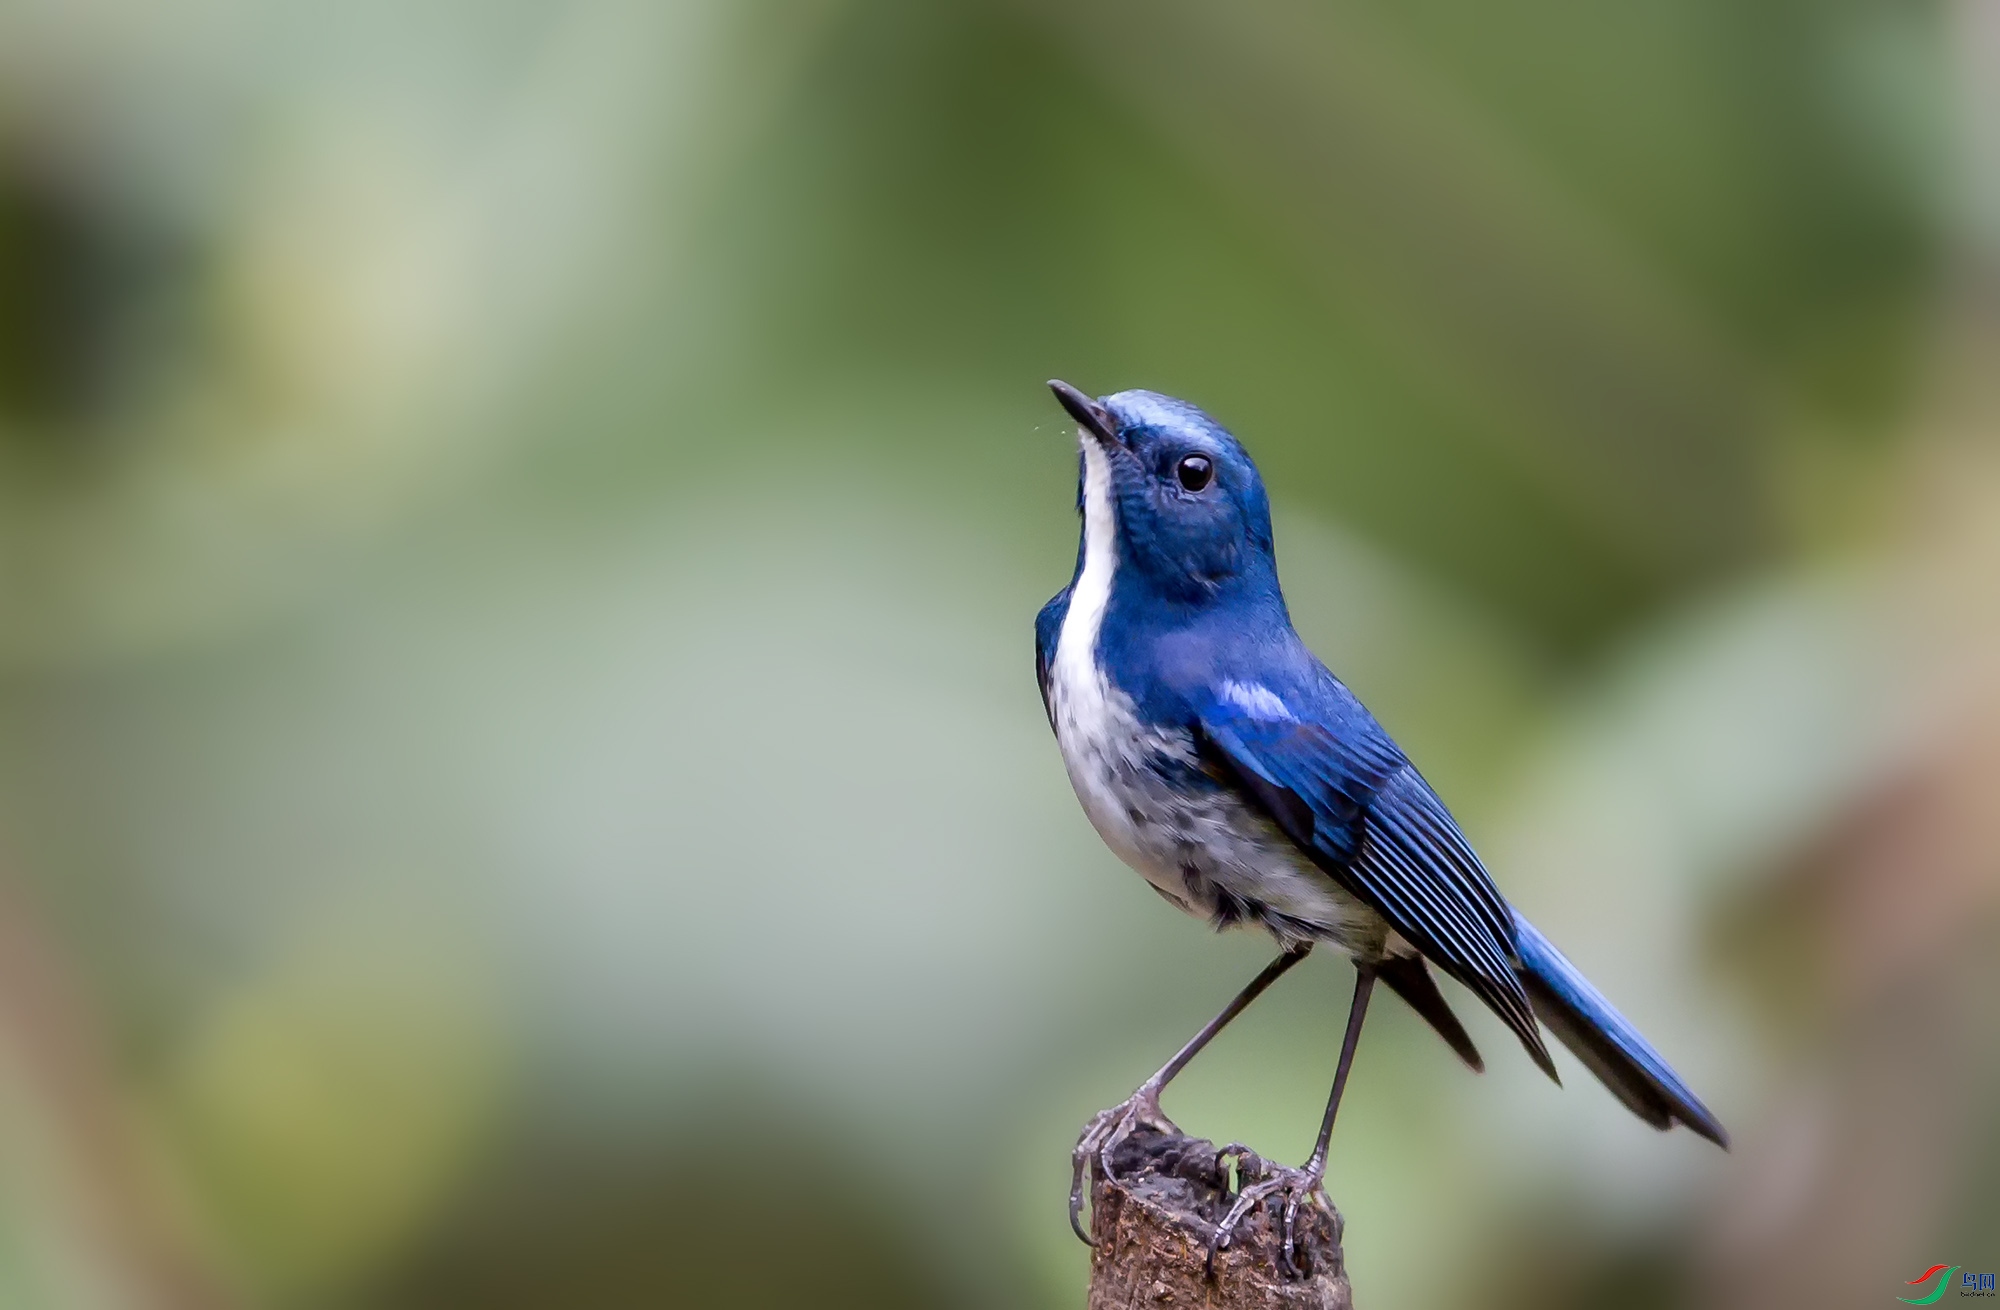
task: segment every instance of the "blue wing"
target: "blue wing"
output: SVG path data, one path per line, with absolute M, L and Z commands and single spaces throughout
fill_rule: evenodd
M 1374 908 L 1399 935 L 1475 994 L 1509 1025 L 1541 1068 L 1556 1077 L 1518 970 L 1514 915 L 1440 800 L 1373 718 L 1328 674 L 1331 687 L 1315 697 L 1321 712 L 1307 719 L 1254 714 L 1229 701 L 1215 699 L 1198 710 L 1198 726 L 1205 749 L 1272 815 L 1283 831 L 1348 892 Z

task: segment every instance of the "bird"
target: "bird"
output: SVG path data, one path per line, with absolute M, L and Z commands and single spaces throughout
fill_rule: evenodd
M 1084 812 L 1106 845 L 1172 905 L 1221 929 L 1260 929 L 1276 941 L 1280 954 L 1126 1101 L 1092 1119 L 1074 1149 L 1069 1220 L 1087 1244 L 1080 1211 L 1090 1162 L 1111 1177 L 1113 1150 L 1142 1124 L 1173 1130 L 1160 1105 L 1161 1090 L 1229 1023 L 1318 944 L 1349 956 L 1356 974 L 1339 1060 L 1315 1145 L 1303 1167 L 1278 1167 L 1241 1189 L 1210 1240 L 1210 1263 L 1257 1204 L 1282 1202 L 1281 1260 L 1296 1273 L 1294 1231 L 1299 1206 L 1321 1203 L 1328 1147 L 1374 986 L 1378 979 L 1420 1015 L 1470 1069 L 1483 1071 L 1482 1059 L 1430 969 L 1454 979 L 1500 1018 L 1539 1068 L 1561 1083 L 1541 1029 L 1545 1026 L 1636 1116 L 1662 1131 L 1680 1124 L 1727 1150 L 1726 1130 L 1652 1046 L 1502 894 L 1442 800 L 1380 723 L 1296 635 L 1280 585 L 1267 491 L 1252 457 L 1232 434 L 1197 406 L 1154 391 L 1128 390 L 1096 399 L 1055 379 L 1048 384 L 1077 428 L 1080 535 L 1074 576 L 1036 616 L 1037 683 L 1066 771 Z

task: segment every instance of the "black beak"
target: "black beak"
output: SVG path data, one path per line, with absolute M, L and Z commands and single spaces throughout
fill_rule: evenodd
M 1076 388 L 1060 380 L 1049 380 L 1048 385 L 1065 410 L 1086 430 L 1101 442 L 1113 447 L 1119 446 L 1115 422 L 1109 413 L 1097 402 Z

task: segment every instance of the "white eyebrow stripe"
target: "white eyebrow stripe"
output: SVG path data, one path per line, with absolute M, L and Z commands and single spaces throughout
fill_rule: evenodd
M 1226 680 L 1220 687 L 1221 698 L 1237 706 L 1257 719 L 1295 721 L 1295 717 L 1279 696 L 1263 685 Z

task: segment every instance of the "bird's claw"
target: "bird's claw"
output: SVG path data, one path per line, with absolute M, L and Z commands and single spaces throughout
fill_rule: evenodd
M 1297 1262 L 1296 1220 L 1301 1204 L 1319 1204 L 1326 1200 L 1323 1189 L 1323 1165 L 1316 1163 L 1300 1169 L 1263 1162 L 1243 1148 L 1231 1146 L 1218 1155 L 1256 1161 L 1267 1174 L 1259 1180 L 1245 1184 L 1211 1237 L 1207 1255 L 1207 1272 L 1213 1278 L 1216 1255 L 1231 1246 L 1238 1224 L 1268 1198 L 1285 1197 L 1283 1209 L 1274 1216 L 1281 1242 L 1280 1269 L 1291 1278 L 1304 1278 L 1306 1273 Z
M 1089 1183 L 1092 1160 L 1107 1180 L 1114 1178 L 1111 1158 L 1116 1147 L 1141 1125 L 1149 1125 L 1170 1133 L 1178 1132 L 1178 1128 L 1165 1115 L 1160 1106 L 1158 1088 L 1147 1084 L 1124 1102 L 1096 1114 L 1080 1137 L 1072 1155 L 1073 1178 L 1069 1202 L 1069 1215 L 1072 1231 L 1087 1245 L 1096 1245 L 1082 1222 L 1082 1205 Z

